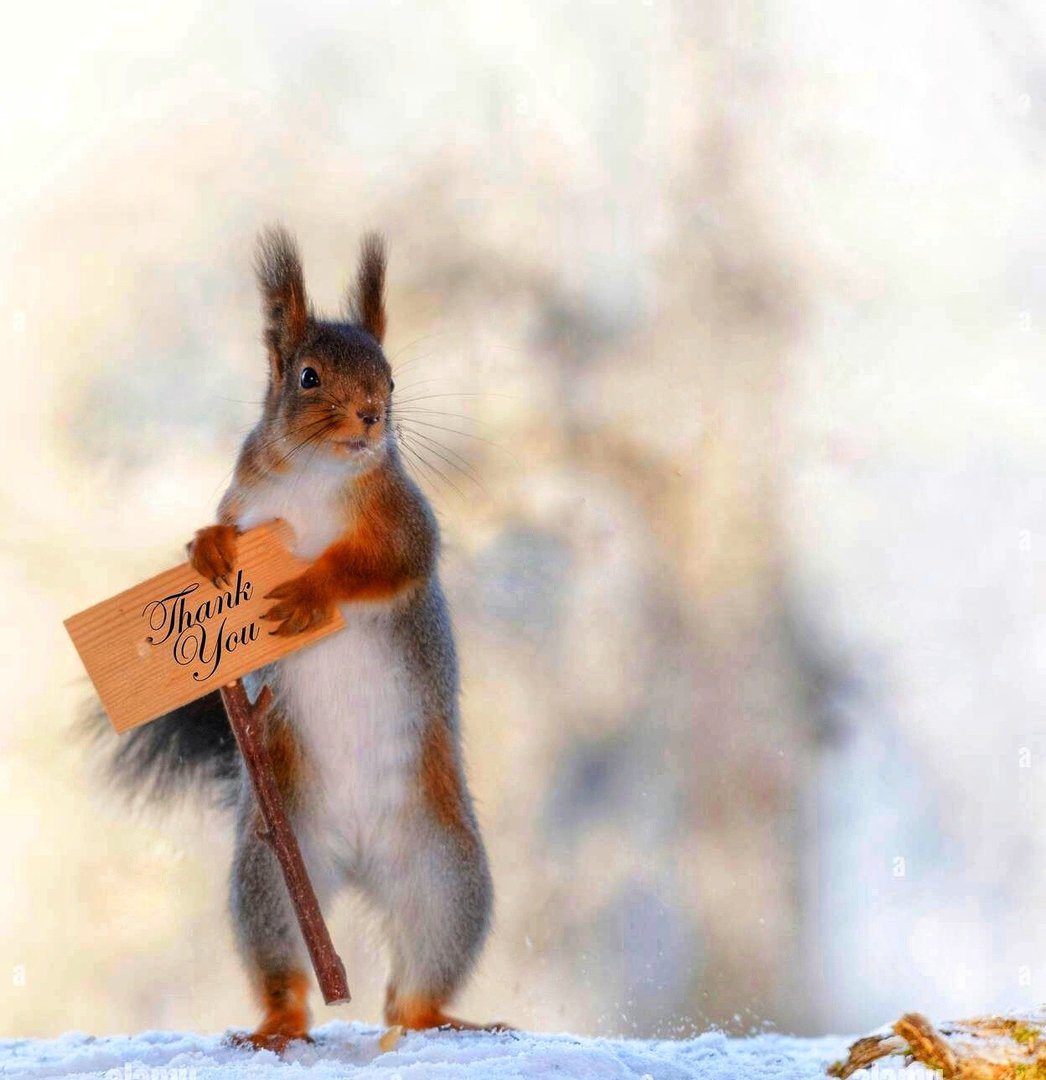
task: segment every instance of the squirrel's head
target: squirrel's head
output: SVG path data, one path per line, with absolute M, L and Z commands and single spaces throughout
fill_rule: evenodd
M 363 240 L 355 282 L 348 290 L 343 320 L 325 320 L 315 317 L 306 295 L 300 258 L 294 239 L 279 226 L 263 232 L 258 241 L 256 267 L 266 322 L 265 338 L 269 359 L 269 388 L 264 419 L 269 447 L 276 445 L 276 457 L 289 465 L 321 456 L 362 469 L 380 461 L 388 446 L 390 400 L 393 388 L 391 369 L 381 347 L 386 325 L 384 300 L 385 250 L 381 237 L 372 233 Z

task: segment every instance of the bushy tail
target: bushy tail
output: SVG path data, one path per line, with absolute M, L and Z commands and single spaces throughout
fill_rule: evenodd
M 129 732 L 118 734 L 113 730 L 100 704 L 96 700 L 86 717 L 85 726 L 98 751 L 106 778 L 134 802 L 164 801 L 196 787 L 224 802 L 233 801 L 237 789 L 240 764 L 239 753 L 219 693 L 215 691 Z

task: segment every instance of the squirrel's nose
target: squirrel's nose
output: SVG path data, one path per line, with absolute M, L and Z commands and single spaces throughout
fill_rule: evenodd
M 356 415 L 364 424 L 368 428 L 377 423 L 381 418 L 381 409 L 377 406 L 368 406 L 357 410 Z

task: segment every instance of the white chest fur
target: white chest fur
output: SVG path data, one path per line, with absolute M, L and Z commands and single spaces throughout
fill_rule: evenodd
M 345 505 L 351 489 L 353 473 L 335 464 L 318 463 L 308 468 L 269 478 L 250 490 L 245 499 L 245 506 L 237 520 L 238 527 L 245 530 L 276 518 L 284 518 L 295 531 L 295 553 L 306 559 L 316 558 L 344 529 L 346 524 Z
M 352 864 L 363 850 L 372 856 L 384 837 L 393 835 L 391 823 L 407 795 L 416 766 L 421 722 L 411 676 L 395 643 L 389 611 L 378 605 L 345 603 L 339 606 L 346 625 L 342 630 L 276 662 L 273 682 L 279 703 L 300 735 L 319 790 L 309 792 L 323 833 L 322 843 L 337 860 Z M 288 521 L 296 533 L 295 554 L 312 560 L 346 528 L 344 501 L 351 474 L 332 467 L 310 469 L 307 479 L 293 474 L 271 480 L 253 492 L 237 523 L 242 530 L 279 516 Z

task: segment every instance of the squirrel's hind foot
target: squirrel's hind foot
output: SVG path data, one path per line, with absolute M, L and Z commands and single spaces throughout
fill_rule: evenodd
M 309 1015 L 306 1003 L 308 979 L 303 971 L 270 973 L 259 979 L 259 996 L 266 1014 L 254 1033 L 238 1033 L 230 1036 L 230 1043 L 243 1048 L 266 1049 L 282 1055 L 291 1042 L 313 1042 L 308 1031 Z
M 471 1031 L 497 1033 L 511 1032 L 516 1030 L 513 1026 L 501 1021 L 485 1023 L 475 1023 L 441 1013 L 439 1022 L 434 1025 L 437 1029 L 461 1031 Z
M 307 1031 L 292 1034 L 284 1033 L 268 1033 L 260 1029 L 252 1033 L 234 1033 L 229 1035 L 228 1043 L 234 1047 L 249 1050 L 269 1050 L 281 1056 L 293 1042 L 311 1043 L 314 1041 Z
M 398 998 L 390 993 L 385 1012 L 386 1023 L 391 1026 L 397 1025 L 409 1030 L 420 1030 L 439 1029 L 461 1031 L 474 1031 L 505 1032 L 514 1030 L 511 1025 L 501 1022 L 481 1024 L 468 1021 L 452 1016 L 443 1011 L 440 1003 L 426 998 Z

